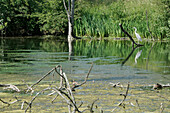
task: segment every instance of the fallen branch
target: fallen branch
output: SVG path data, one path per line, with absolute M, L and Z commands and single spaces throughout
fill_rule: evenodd
M 170 87 L 170 84 L 163 85 L 163 84 L 158 83 L 153 85 L 153 89 L 154 89 L 158 90 L 163 88 Z
M 121 95 L 125 96 L 124 97 L 122 101 L 118 104 L 116 108 L 114 108 L 111 112 L 115 111 L 118 107 L 119 106 L 121 106 L 126 99 L 126 97 L 127 97 L 130 84 L 128 82 L 127 91 L 126 89 L 126 94 L 119 94 Z
M 17 92 L 20 92 L 19 88 L 17 86 L 10 84 L 0 84 L 0 87 L 6 87 L 3 89 L 11 89 Z
M 90 109 L 90 113 L 91 113 L 95 112 L 93 110 L 94 103 L 99 100 L 99 98 L 94 101 L 93 102 L 91 105 Z
M 164 109 L 163 103 L 161 103 L 160 108 L 160 113 L 163 113 Z
M 112 82 L 108 83 L 113 87 L 115 87 L 113 88 L 119 87 L 123 88 L 123 85 L 120 84 L 120 82 L 116 83 L 110 83 Z
M 118 106 L 122 105 L 122 104 L 125 100 L 128 94 L 128 92 L 130 84 L 128 82 L 127 91 L 126 89 L 126 94 L 121 94 L 125 97 L 124 98 L 118 105 Z
M 139 109 L 140 111 L 141 109 L 139 105 L 138 100 L 136 98 L 136 103 Z
M 95 100 L 94 100 L 92 104 L 90 105 L 92 106 L 88 106 L 88 109 L 85 109 L 81 112 L 84 112 L 88 110 L 91 112 L 89 113 L 94 113 L 93 108 L 95 102 L 99 100 L 99 98 Z
M 38 84 L 45 78 L 46 78 L 47 76 L 50 75 L 54 70 L 57 70 L 58 67 L 61 67 L 60 65 L 57 66 L 49 71 L 47 74 L 46 74 L 42 77 L 36 83 L 32 84 L 30 87 L 29 86 L 26 92 L 28 92 L 29 90 L 32 89 L 34 86 Z M 57 72 L 57 71 L 56 72 Z
M 16 100 L 12 102 L 6 102 L 0 98 L 0 101 L 5 104 L 8 104 L 8 106 L 17 102 L 21 100 L 18 100 L 18 98 L 16 96 L 14 97 Z
M 26 113 L 29 108 L 30 108 L 31 111 L 32 104 L 34 100 L 35 100 L 37 96 L 47 90 L 52 89 L 49 87 L 47 88 L 46 88 L 37 93 L 28 104 L 27 108 L 25 109 L 25 113 Z M 26 101 L 25 103 L 27 103 Z
M 75 107 L 75 110 L 80 113 L 79 109 L 78 109 L 78 107 L 76 106 L 75 102 L 70 98 L 70 96 L 66 93 L 60 89 L 57 88 L 53 88 L 63 99 L 66 100 L 67 104 L 70 105 L 70 106 L 73 105 Z M 68 97 L 66 98 L 63 95 L 64 94 L 66 97 Z M 70 103 L 70 102 L 72 102 Z M 68 98 L 68 99 L 67 98 Z
M 80 84 L 77 84 L 73 85 L 72 90 L 72 91 L 76 90 L 74 89 L 77 88 L 81 86 L 86 83 L 87 80 L 92 69 L 93 65 L 93 63 L 92 63 L 90 68 L 86 76 L 84 81 Z

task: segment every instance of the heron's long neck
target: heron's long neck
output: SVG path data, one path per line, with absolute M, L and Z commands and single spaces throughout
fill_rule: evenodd
M 137 30 L 135 27 L 135 34 Z

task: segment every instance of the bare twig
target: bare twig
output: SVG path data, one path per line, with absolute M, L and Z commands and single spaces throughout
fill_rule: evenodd
M 26 113 L 28 109 L 29 107 L 31 111 L 32 104 L 34 100 L 35 100 L 37 96 L 47 90 L 52 89 L 49 87 L 47 88 L 46 88 L 37 93 L 32 99 L 29 103 L 26 109 L 25 108 L 25 113 Z
M 5 100 L 0 99 L 1 102 L 5 104 L 8 104 L 9 107 L 10 103 L 3 101 Z
M 27 92 L 29 89 L 31 91 L 31 95 L 32 95 L 34 91 L 33 88 L 31 88 L 24 80 L 22 81 L 26 84 L 27 88 Z
M 29 103 L 25 101 L 23 101 L 21 106 L 21 110 L 23 110 L 24 104 L 25 102 L 28 106 L 29 104 Z
M 79 109 L 83 104 L 82 100 L 80 104 L 78 107 Z
M 21 100 L 18 100 L 18 98 L 16 96 L 14 97 L 16 100 L 12 102 L 6 102 L 0 98 L 0 101 L 5 104 L 8 104 L 8 106 L 17 102 Z
M 51 102 L 54 103 L 54 101 L 59 95 L 58 93 L 52 100 Z
M 80 84 L 74 85 L 72 88 L 72 90 L 75 90 L 75 88 L 79 87 L 86 83 L 87 80 L 92 69 L 93 65 L 93 63 L 92 63 L 90 68 L 86 76 L 84 81 Z
M 87 105 L 88 109 L 85 109 L 81 112 L 84 112 L 88 110 L 91 112 L 89 113 L 94 113 L 93 108 L 95 102 L 99 100 L 99 98 L 95 100 L 94 100 L 92 104 L 90 105 L 92 106 L 88 106 Z
M 123 103 L 125 100 L 128 94 L 128 92 L 130 84 L 128 82 L 127 90 L 126 88 L 126 93 L 124 94 L 120 94 L 124 96 L 123 100 L 117 105 L 117 107 L 112 110 L 112 112 L 116 110 L 118 107 L 119 106 L 123 105 Z
M 137 99 L 136 98 L 136 103 L 139 109 L 140 109 L 140 107 Z
M 161 103 L 160 108 L 160 113 L 163 113 L 164 109 L 163 103 Z
M 56 88 L 52 88 L 57 91 L 57 92 L 62 98 L 66 100 L 67 104 L 70 105 L 72 104 L 75 108 L 76 111 L 80 113 L 79 109 L 78 108 L 75 103 L 69 95 L 60 89 Z M 63 94 L 66 96 L 65 98 L 63 95 Z M 67 97 L 67 98 L 66 99 L 66 97 Z M 71 103 L 70 104 L 70 102 L 71 102 Z
M 126 89 L 126 94 L 122 96 L 124 96 L 124 98 L 118 105 L 118 106 L 122 105 L 122 104 L 125 100 L 128 94 L 128 92 L 130 84 L 128 82 L 127 91 Z
M 20 92 L 20 90 L 17 86 L 10 84 L 0 84 L 0 87 L 6 87 L 3 89 L 11 89 L 17 92 Z
M 52 72 L 56 69 L 55 68 L 59 67 L 57 65 L 56 67 L 52 69 L 46 74 L 35 83 L 29 87 L 31 87 L 31 88 L 40 82 Z
M 99 98 L 95 100 L 94 100 L 90 108 L 90 113 L 91 113 L 95 112 L 93 110 L 93 106 L 95 102 L 99 100 Z
M 65 73 L 63 73 L 63 75 L 66 81 L 68 88 L 66 88 L 66 90 L 71 97 L 73 101 L 74 105 L 75 103 L 75 99 L 72 93 L 72 90 L 69 84 L 69 82 Z
M 45 78 L 49 75 L 55 70 L 57 70 L 58 67 L 62 67 L 59 65 L 57 66 L 49 71 L 49 72 L 42 77 L 35 83 L 31 85 L 27 91 L 27 92 L 31 89 L 36 85 L 39 83 Z
M 108 83 L 113 87 L 115 88 L 118 87 L 123 88 L 123 85 L 120 84 L 120 82 L 116 83 L 110 83 L 112 82 Z

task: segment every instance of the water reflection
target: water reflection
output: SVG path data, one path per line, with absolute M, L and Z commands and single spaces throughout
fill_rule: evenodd
M 125 60 L 122 62 L 122 67 L 124 65 L 131 56 L 136 49 L 142 46 L 136 46 L 136 47 L 132 49 L 132 50 Z M 137 63 L 137 59 L 139 58 L 141 54 L 142 50 L 141 51 L 141 52 L 138 52 L 135 57 L 135 63 Z
M 150 55 L 153 48 L 155 44 L 155 42 L 154 42 L 151 47 L 148 54 L 146 65 L 146 69 L 148 70 L 149 58 Z
M 69 55 L 68 60 L 73 60 L 73 57 L 71 57 L 75 55 L 74 54 L 72 44 L 73 40 L 68 40 Z
M 135 64 L 137 64 L 137 59 L 141 56 L 142 50 L 138 51 L 138 52 L 135 57 Z
M 94 67 L 92 71 L 91 79 L 102 80 L 110 80 L 118 78 L 124 78 L 145 79 L 151 75 L 155 76 L 156 75 L 163 75 L 168 76 L 170 72 L 169 46 L 167 42 L 163 43 L 151 44 L 153 43 L 146 42 L 143 47 L 136 47 L 132 50 L 131 42 L 126 40 L 120 41 L 113 41 L 103 40 L 99 41 L 93 40 L 79 40 L 73 41 L 69 43 L 65 40 L 53 38 L 46 38 L 44 39 L 40 37 L 34 38 L 8 38 L 0 39 L 1 44 L 0 47 L 1 54 L 0 57 L 0 74 L 12 74 L 27 75 L 32 76 L 34 75 L 39 76 L 45 73 L 53 67 L 59 64 L 64 66 L 65 72 L 69 74 L 74 75 L 75 78 L 80 79 L 80 75 L 86 74 L 92 61 L 94 63 Z M 136 64 L 134 63 L 134 59 L 138 63 Z M 120 68 L 122 64 L 123 68 Z

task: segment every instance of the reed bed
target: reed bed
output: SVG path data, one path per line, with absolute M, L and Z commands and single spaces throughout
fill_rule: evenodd
M 121 31 L 118 23 L 122 23 L 125 29 L 133 36 L 135 36 L 133 27 L 136 27 L 138 32 L 142 38 L 151 38 L 151 36 L 148 30 L 146 15 L 146 10 L 147 12 L 149 26 L 154 37 L 160 39 L 167 38 L 169 30 L 168 25 L 168 17 L 166 16 L 168 12 L 168 8 L 167 10 L 166 5 L 167 4 L 166 0 L 161 1 L 153 0 L 149 0 L 139 1 L 133 0 L 129 1 L 123 0 L 113 1 L 105 0 L 109 2 L 105 2 L 101 0 L 96 0 L 96 3 L 95 1 L 91 1 L 91 2 L 86 1 L 82 4 L 86 4 L 86 6 L 85 7 L 81 7 L 81 16 L 75 20 L 75 24 L 74 28 L 76 35 L 83 36 L 105 37 L 124 37 L 124 35 Z

